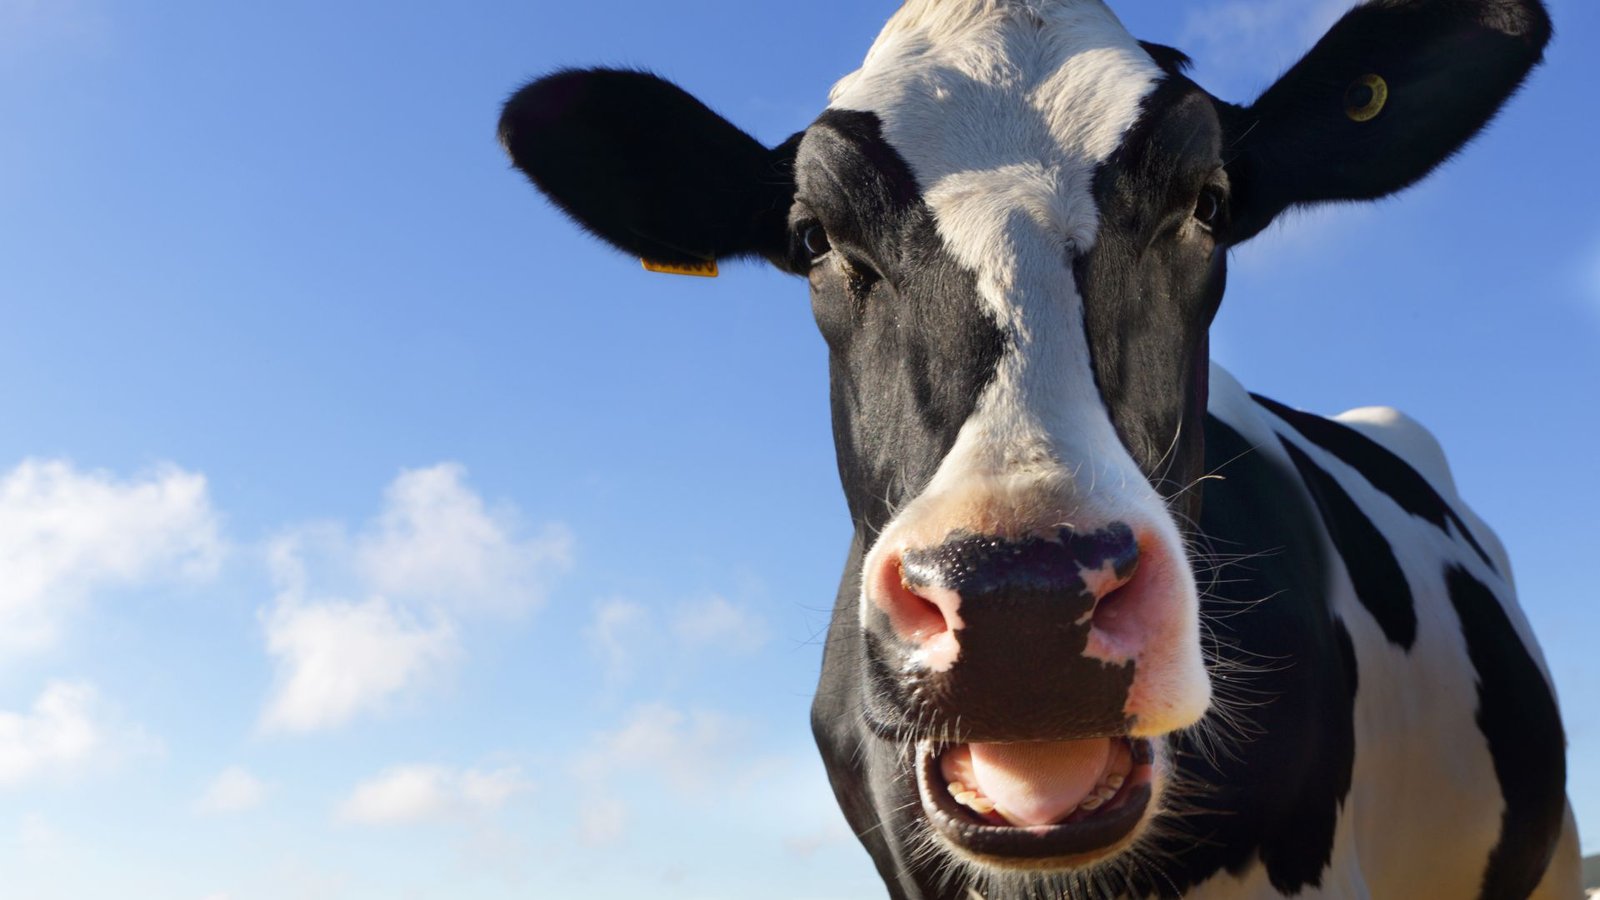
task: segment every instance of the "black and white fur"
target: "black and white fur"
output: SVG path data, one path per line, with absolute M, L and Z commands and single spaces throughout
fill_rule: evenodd
M 1185 77 L 1181 53 L 1135 41 L 1099 0 L 909 0 L 810 127 L 769 151 L 674 86 L 641 72 L 564 70 L 528 85 L 506 104 L 500 137 L 517 164 L 577 222 L 627 252 L 667 263 L 758 255 L 809 280 L 817 321 L 828 343 L 838 466 L 855 527 L 814 710 L 814 727 L 838 800 L 895 897 L 1565 897 L 1577 894 L 1577 838 L 1564 796 L 1564 741 L 1547 670 L 1514 598 L 1509 565 L 1495 537 L 1458 498 L 1440 450 L 1424 430 L 1392 410 L 1366 409 L 1323 420 L 1250 395 L 1210 362 L 1205 334 L 1223 293 L 1227 252 L 1294 204 L 1385 197 L 1424 176 L 1480 130 L 1539 60 L 1551 26 L 1538 0 L 1374 0 L 1355 9 L 1256 103 L 1243 108 L 1214 99 Z M 928 741 L 1077 740 L 1110 730 L 1155 743 L 1155 800 L 1131 838 L 1091 860 L 999 860 L 972 853 L 930 829 L 918 802 L 913 760 Z M 1141 573 L 1124 592 L 1137 632 L 1084 625 L 1081 659 L 1033 658 L 1040 685 L 1003 666 L 977 671 L 959 654 L 1027 637 L 993 633 L 973 604 L 944 608 L 963 644 L 909 641 L 891 594 L 904 559 L 964 533 L 1016 542 L 1041 533 L 1095 534 L 1110 526 L 1137 534 Z M 1351 86 L 1370 72 L 1383 75 L 1389 98 L 1376 118 L 1350 117 Z M 1084 684 L 1082 717 L 1028 706 L 1061 682 Z M 919 700 L 930 683 L 960 701 Z

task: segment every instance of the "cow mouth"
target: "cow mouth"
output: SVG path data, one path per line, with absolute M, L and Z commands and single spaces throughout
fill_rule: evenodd
M 1071 741 L 921 745 L 918 750 L 917 777 L 924 814 L 936 832 L 962 851 L 1000 863 L 1071 867 L 1102 857 L 1133 835 L 1152 799 L 1153 750 L 1149 740 L 1113 737 Z

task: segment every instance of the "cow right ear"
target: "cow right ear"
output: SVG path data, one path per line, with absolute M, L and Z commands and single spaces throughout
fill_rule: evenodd
M 542 192 L 582 227 L 620 249 L 669 270 L 710 271 L 717 260 L 760 254 L 781 265 L 788 252 L 787 220 L 794 193 L 793 161 L 796 138 L 770 150 L 677 86 L 647 73 L 606 69 L 562 70 L 528 84 L 507 100 L 499 124 L 499 138 L 514 162 Z
M 1288 207 L 1321 202 L 1376 199 L 1409 187 L 1463 147 L 1490 120 L 1538 62 L 1551 35 L 1551 22 L 1540 0 L 1368 0 L 1345 14 L 1304 58 L 1248 108 L 1228 107 L 1232 223 L 1225 229 L 1228 243 L 1238 243 L 1257 233 Z

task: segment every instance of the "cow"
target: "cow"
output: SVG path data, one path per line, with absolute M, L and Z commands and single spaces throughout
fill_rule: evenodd
M 836 460 L 854 532 L 830 627 L 811 723 L 838 802 L 893 898 L 1199 897 L 1564 898 L 1579 895 L 1578 838 L 1565 791 L 1565 741 L 1549 673 L 1515 597 L 1503 546 L 1459 498 L 1440 447 L 1421 426 L 1390 408 L 1364 408 L 1326 419 L 1248 392 L 1210 360 L 1207 333 L 1223 294 L 1228 252 L 1296 206 L 1387 197 L 1420 180 L 1481 130 L 1541 59 L 1552 25 L 1539 0 L 1371 0 L 1354 8 L 1253 104 L 1224 103 L 1190 80 L 1181 51 L 1135 40 L 1100 0 L 906 0 L 810 126 L 769 149 L 666 80 L 635 70 L 563 69 L 526 85 L 505 103 L 498 133 L 515 166 L 582 228 L 659 270 L 709 275 L 720 261 L 755 256 L 809 281 L 815 319 L 827 344 Z

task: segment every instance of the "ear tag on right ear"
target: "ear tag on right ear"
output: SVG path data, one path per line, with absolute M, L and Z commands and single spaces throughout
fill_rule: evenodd
M 719 272 L 715 259 L 696 263 L 674 263 L 655 261 L 641 258 L 641 263 L 644 269 L 652 272 L 677 275 L 704 277 L 717 277 Z
M 1385 107 L 1389 93 L 1388 85 L 1382 77 L 1375 74 L 1367 74 L 1351 83 L 1345 94 L 1345 115 L 1354 122 L 1363 123 L 1374 119 Z

